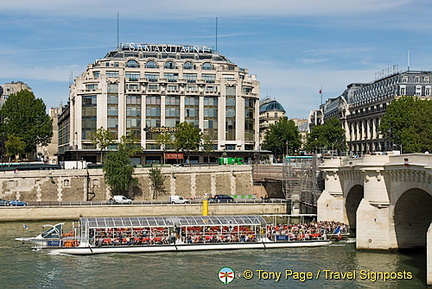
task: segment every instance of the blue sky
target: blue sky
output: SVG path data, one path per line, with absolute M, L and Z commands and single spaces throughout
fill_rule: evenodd
M 268 96 L 281 102 L 290 118 L 306 118 L 311 110 L 316 109 L 320 103 L 319 91 L 322 85 L 324 100 L 341 94 L 348 84 L 355 82 L 371 82 L 375 80 L 375 73 L 397 64 L 400 70 L 406 70 L 408 65 L 408 51 L 410 51 L 410 69 L 415 70 L 432 70 L 432 2 L 428 0 L 265 0 L 221 0 L 217 1 L 175 0 L 142 1 L 126 2 L 107 0 L 77 0 L 73 1 L 43 0 L 16 0 L 3 3 L 0 13 L 0 84 L 15 81 L 24 81 L 32 88 L 36 96 L 43 99 L 48 107 L 55 107 L 68 101 L 70 79 L 82 73 L 90 63 L 105 56 L 107 52 L 115 48 L 117 39 L 117 12 L 120 16 L 119 37 L 121 42 L 204 45 L 215 47 L 216 21 L 218 16 L 218 50 L 236 64 L 249 70 L 249 74 L 256 74 L 261 84 L 261 98 Z

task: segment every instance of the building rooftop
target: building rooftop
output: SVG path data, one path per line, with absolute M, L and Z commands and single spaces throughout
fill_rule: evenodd
M 265 99 L 261 102 L 260 107 L 259 114 L 264 113 L 268 111 L 280 111 L 285 113 L 286 112 L 282 105 L 278 102 L 278 101 L 267 98 L 268 99 Z

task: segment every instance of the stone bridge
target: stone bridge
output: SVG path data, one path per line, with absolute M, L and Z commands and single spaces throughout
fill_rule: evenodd
M 347 223 L 356 231 L 356 243 L 357 249 L 376 249 L 380 250 L 397 249 L 405 249 L 421 247 L 427 247 L 427 283 L 432 285 L 432 160 L 432 154 L 407 154 L 405 155 L 376 155 L 366 156 L 360 159 L 344 158 L 325 160 L 320 167 L 325 177 L 325 189 L 318 201 L 318 220 L 332 220 Z

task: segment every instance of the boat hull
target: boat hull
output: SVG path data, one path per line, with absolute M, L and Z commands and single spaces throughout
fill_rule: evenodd
M 52 249 L 52 254 L 89 255 L 107 253 L 141 253 L 164 252 L 187 251 L 223 250 L 257 249 L 289 248 L 304 247 L 309 247 L 326 246 L 332 243 L 329 241 L 303 241 L 299 242 L 278 242 L 244 243 L 234 243 L 212 244 L 191 244 L 171 245 L 137 246 L 130 246 L 84 247 L 76 247 Z

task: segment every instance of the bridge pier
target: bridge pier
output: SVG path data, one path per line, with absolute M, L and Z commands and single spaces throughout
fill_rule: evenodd
M 326 187 L 317 201 L 317 210 L 318 212 L 317 217 L 318 221 L 333 221 L 345 223 L 348 223 L 346 213 L 344 208 L 345 202 L 343 193 L 338 173 L 336 167 L 328 167 L 322 170 L 324 175 Z M 338 166 L 338 163 L 334 164 Z

